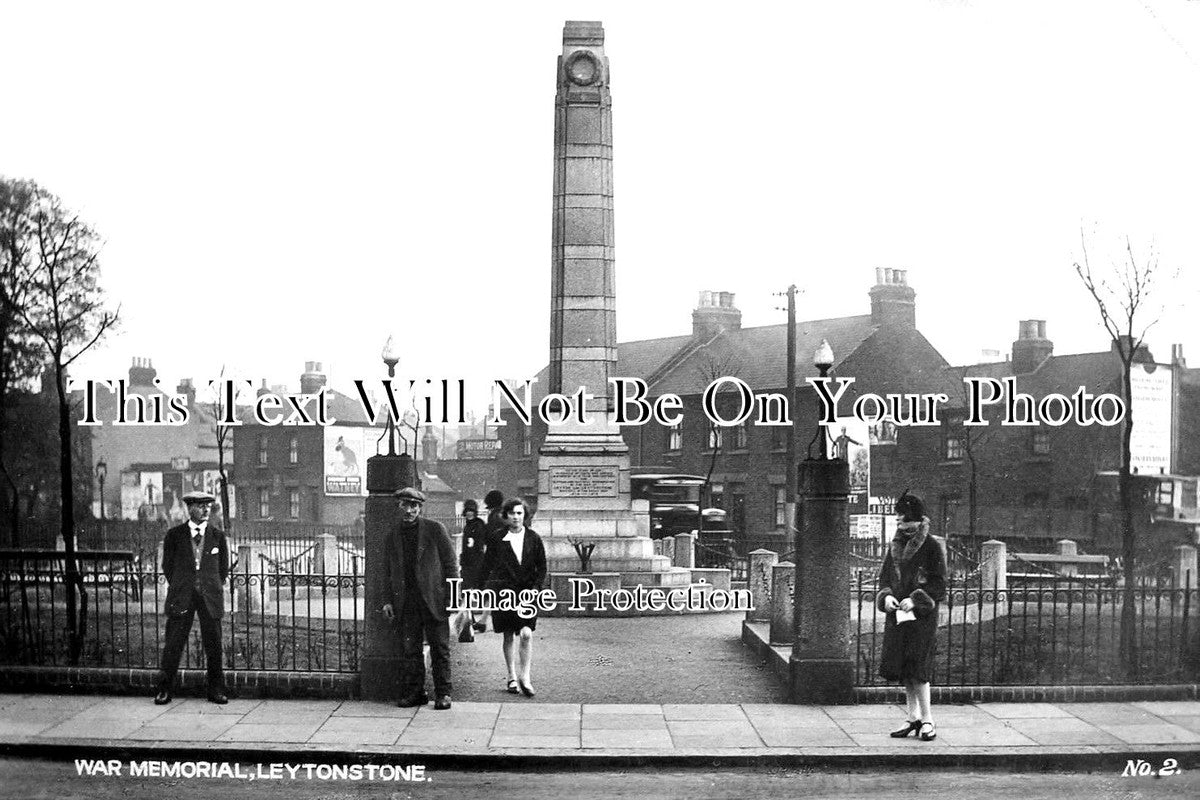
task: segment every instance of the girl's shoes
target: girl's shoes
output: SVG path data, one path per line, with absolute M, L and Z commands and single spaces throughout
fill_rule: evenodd
M 531 684 L 525 680 L 519 680 L 520 691 L 528 698 L 532 698 L 536 694 Z
M 937 735 L 934 725 L 930 722 L 925 722 L 920 724 L 920 729 L 919 738 L 923 741 L 931 741 L 935 739 Z
M 520 693 L 518 686 L 518 681 L 515 679 L 509 679 L 507 683 L 507 692 L 514 695 Z
M 889 734 L 891 738 L 906 738 L 909 734 L 918 732 L 922 726 L 922 722 L 919 720 L 914 720 L 906 723 L 904 727 L 894 731 Z

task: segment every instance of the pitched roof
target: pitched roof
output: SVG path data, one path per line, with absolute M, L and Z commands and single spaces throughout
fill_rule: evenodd
M 684 396 L 698 394 L 717 377 L 728 376 L 740 378 L 756 390 L 781 389 L 786 385 L 787 324 L 778 324 L 722 332 L 706 340 L 687 335 L 619 343 L 615 377 L 636 377 L 647 381 L 651 397 L 669 392 Z M 848 358 L 879 329 L 869 315 L 797 321 L 796 360 L 796 381 L 802 385 L 805 377 L 816 377 L 819 373 L 811 361 L 823 338 L 829 341 L 835 357 L 834 369 Z M 545 366 L 537 373 L 532 395 L 535 404 L 548 392 L 549 367 Z
M 1053 355 L 1047 358 L 1031 373 L 1014 374 L 1012 362 L 1007 361 L 948 367 L 944 370 L 945 387 L 939 390 L 948 393 L 951 407 L 964 401 L 962 378 L 969 376 L 994 378 L 998 380 L 1008 377 L 1015 377 L 1017 390 L 1039 397 L 1052 393 L 1059 393 L 1069 396 L 1082 386 L 1091 394 L 1120 391 L 1121 361 L 1110 351 L 1092 353 Z M 1170 368 L 1165 365 L 1156 365 L 1159 369 Z
M 617 375 L 628 377 L 638 377 L 649 381 L 651 394 L 658 395 L 669 392 L 681 395 L 699 394 L 715 378 L 727 375 L 740 378 L 756 389 L 782 388 L 786 382 L 787 325 L 779 324 L 724 331 L 705 341 L 686 336 L 622 343 L 618 345 Z M 816 376 L 818 372 L 812 363 L 812 356 L 823 338 L 828 340 L 835 356 L 835 367 L 847 358 L 878 329 L 868 315 L 818 320 L 797 321 L 796 329 L 796 373 L 799 384 L 808 376 Z

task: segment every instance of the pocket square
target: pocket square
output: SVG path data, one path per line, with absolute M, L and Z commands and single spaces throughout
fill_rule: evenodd
M 209 553 L 213 554 L 217 554 L 219 551 L 219 547 L 214 546 Z

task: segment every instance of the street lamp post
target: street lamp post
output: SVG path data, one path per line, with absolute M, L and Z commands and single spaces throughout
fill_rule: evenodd
M 834 355 L 831 347 L 826 339 L 823 339 L 814 354 L 813 362 L 822 379 L 826 378 L 834 362 Z M 818 398 L 817 409 L 817 421 L 816 432 L 809 445 L 808 452 L 808 458 L 813 459 L 812 445 L 819 440 L 820 446 L 816 459 L 821 460 L 827 459 L 827 449 L 825 439 L 825 432 L 821 423 L 822 411 L 822 406 Z

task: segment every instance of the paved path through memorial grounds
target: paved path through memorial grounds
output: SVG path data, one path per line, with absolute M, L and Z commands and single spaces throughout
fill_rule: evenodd
M 535 635 L 533 677 L 539 702 L 596 703 L 772 703 L 785 701 L 787 692 L 763 661 L 741 643 L 742 612 L 635 618 L 539 618 Z M 501 647 L 502 635 L 490 632 L 477 634 L 474 644 L 451 643 L 452 673 L 455 699 L 485 702 L 531 701 L 505 693 L 506 674 Z

